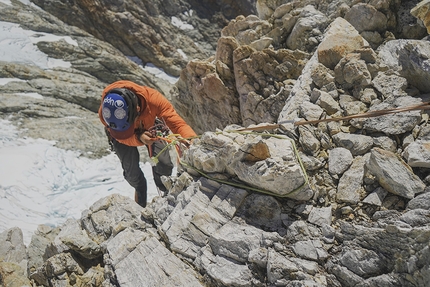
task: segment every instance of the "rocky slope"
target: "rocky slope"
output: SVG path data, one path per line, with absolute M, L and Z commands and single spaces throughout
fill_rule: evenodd
M 79 45 L 74 46 L 63 41 L 37 44 L 48 54 L 72 62 L 72 68 L 52 70 L 2 63 L 2 77 L 24 79 L 26 84 L 10 82 L 1 87 L 1 110 L 3 115 L 20 121 L 32 136 L 56 139 L 61 147 L 72 148 L 51 134 L 36 128 L 48 124 L 44 113 L 62 111 L 57 121 L 67 121 L 64 116 L 81 113 L 95 122 L 81 121 L 95 141 L 73 147 L 97 155 L 103 137 L 94 116 L 99 90 L 109 81 L 121 77 L 148 83 L 171 93 L 171 99 L 180 112 L 202 136 L 196 140 L 182 158 L 179 175 L 164 179 L 170 193 L 156 199 L 144 210 L 130 199 L 114 195 L 98 201 L 77 220 L 71 220 L 56 228 L 40 226 L 28 247 L 24 246 L 19 228 L 0 233 L 1 280 L 5 286 L 209 286 L 426 286 L 430 280 L 430 136 L 428 104 L 430 97 L 429 75 L 430 43 L 428 39 L 430 1 L 261 1 L 243 3 L 238 12 L 256 12 L 225 20 L 233 15 L 212 14 L 213 27 L 223 21 L 219 36 L 197 48 L 186 41 L 168 42 L 165 33 L 154 41 L 149 28 L 147 36 L 161 47 L 137 52 L 130 48 L 143 46 L 142 25 L 150 25 L 156 32 L 169 16 L 198 4 L 183 1 L 149 4 L 93 5 L 84 1 L 64 4 L 52 1 L 39 1 L 39 5 L 51 13 L 13 1 L 12 5 L 0 5 L 0 14 L 10 20 L 31 19 L 25 26 L 71 36 Z M 125 56 L 142 57 L 142 61 L 156 63 L 171 73 L 181 75 L 173 87 L 148 75 Z M 47 98 L 30 103 L 8 100 L 18 92 L 39 92 Z M 191 47 L 192 59 L 178 58 L 179 42 Z M 373 114 L 406 107 L 399 113 Z M 198 18 L 209 14 L 196 8 Z M 176 36 L 192 39 L 187 31 Z M 217 5 L 233 5 L 227 1 L 216 1 Z M 112 33 L 119 33 L 115 40 L 107 40 Z M 155 18 L 142 20 L 138 15 L 148 15 Z M 60 7 L 68 13 L 56 13 Z M 358 113 L 370 116 L 354 118 Z M 65 102 L 71 108 L 62 110 Z
M 104 134 L 94 113 L 98 107 L 100 94 L 106 85 L 116 80 L 127 79 L 159 89 L 168 97 L 173 86 L 170 82 L 161 79 L 143 70 L 141 66 L 149 63 L 161 68 L 173 76 L 177 76 L 189 59 L 205 58 L 213 54 L 220 29 L 227 23 L 227 17 L 235 17 L 238 13 L 247 15 L 253 11 L 253 1 L 239 1 L 240 6 L 222 1 L 215 1 L 210 5 L 203 7 L 192 2 L 188 3 L 181 1 L 141 1 L 137 3 L 125 1 L 120 4 L 107 1 L 93 3 L 86 1 L 32 1 L 0 2 L 0 20 L 11 24 L 5 27 L 5 32 L 13 33 L 14 23 L 31 32 L 40 40 L 35 41 L 38 49 L 51 59 L 60 59 L 68 63 L 69 67 L 40 67 L 31 62 L 15 62 L 13 55 L 0 62 L 0 78 L 23 79 L 24 83 L 17 80 L 9 82 L 1 87 L 0 111 L 25 128 L 25 134 L 31 137 L 39 137 L 56 141 L 58 146 L 62 148 L 82 151 L 84 156 L 99 156 L 106 153 L 107 145 Z M 70 41 L 60 40 L 52 41 L 42 39 L 46 32 L 61 37 L 69 37 Z M 37 93 L 43 100 L 26 97 L 15 98 L 13 94 L 26 94 Z M 51 118 L 55 118 L 58 125 L 52 126 Z M 91 138 L 91 141 L 82 141 L 81 138 Z M 224 17 L 223 10 L 229 12 Z M 226 9 L 232 5 L 233 9 Z

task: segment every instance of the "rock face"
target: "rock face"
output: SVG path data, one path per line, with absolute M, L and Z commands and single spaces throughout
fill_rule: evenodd
M 2 61 L 1 76 L 12 80 L 1 87 L 0 111 L 10 118 L 24 121 L 30 136 L 56 139 L 57 134 L 48 128 L 47 114 L 57 113 L 56 122 L 91 133 L 94 141 L 77 146 L 96 155 L 103 138 L 95 113 L 98 95 L 104 84 L 119 77 L 149 82 L 167 92 L 173 85 L 150 76 L 124 55 L 142 57 L 142 61 L 156 63 L 180 78 L 172 90 L 172 103 L 200 135 L 184 153 L 176 176 L 163 178 L 169 193 L 155 199 L 144 210 L 131 199 L 116 195 L 103 198 L 84 211 L 80 219 L 71 219 L 56 228 L 41 225 L 28 246 L 23 245 L 20 230 L 16 228 L 0 233 L 0 283 L 19 282 L 20 286 L 426 286 L 430 280 L 430 179 L 428 87 L 430 48 L 426 33 L 429 1 L 329 1 L 263 1 L 246 1 L 208 1 L 208 7 L 238 7 L 231 11 L 257 11 L 253 14 L 236 16 L 196 7 L 198 18 L 209 13 L 218 26 L 221 13 L 232 19 L 219 28 L 220 35 L 200 46 L 189 41 L 205 34 L 201 29 L 183 42 L 196 57 L 192 59 L 179 57 L 179 39 L 191 31 L 180 32 L 168 43 L 168 17 L 175 17 L 198 3 L 174 1 L 109 4 L 98 6 L 85 2 L 34 1 L 51 13 L 20 3 L 0 4 L 0 16 L 10 22 L 26 19 L 24 27 L 71 37 L 72 41 L 38 42 L 38 47 L 51 57 L 69 61 L 72 66 L 52 69 Z M 10 100 L 20 93 L 38 93 L 40 97 Z M 68 122 L 71 115 L 95 120 Z M 83 22 L 94 15 L 93 26 Z M 68 149 L 67 140 L 57 144 Z M 116 34 L 118 38 L 109 40 L 106 35 Z M 58 12 L 60 8 L 67 11 L 63 17 Z M 145 37 L 151 47 L 144 49 Z M 70 138 L 76 138 L 71 127 Z
M 94 3 L 79 0 L 65 3 L 57 0 L 37 0 L 32 2 L 68 24 L 76 26 L 97 38 L 118 48 L 124 55 L 137 57 L 145 63 L 152 63 L 159 67 L 163 67 L 167 73 L 177 76 L 188 61 L 194 58 L 205 58 L 212 54 L 220 28 L 229 18 L 244 14 L 247 15 L 253 12 L 253 1 L 245 0 L 235 2 L 227 1 L 208 1 L 203 6 L 197 1 L 130 1 L 115 2 L 105 1 Z
M 294 144 L 289 138 L 280 136 L 267 137 L 263 138 L 261 135 L 243 134 L 233 132 L 229 132 L 228 126 L 223 134 L 207 132 L 203 135 L 199 142 L 195 142 L 187 152 L 183 159 L 183 165 L 192 167 L 189 171 L 197 170 L 202 173 L 212 176 L 219 174 L 226 174 L 231 176 L 230 180 L 236 178 L 254 187 L 259 191 L 277 196 L 292 198 L 298 200 L 308 200 L 312 197 L 313 193 L 309 188 L 305 171 L 300 163 L 300 159 Z

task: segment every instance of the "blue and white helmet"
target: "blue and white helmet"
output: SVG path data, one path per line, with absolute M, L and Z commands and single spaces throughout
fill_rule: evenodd
M 129 111 L 129 107 L 125 99 L 120 95 L 116 93 L 109 93 L 103 98 L 102 109 L 102 115 L 104 120 L 110 129 L 119 132 L 124 132 L 130 128 L 130 123 L 128 120 Z

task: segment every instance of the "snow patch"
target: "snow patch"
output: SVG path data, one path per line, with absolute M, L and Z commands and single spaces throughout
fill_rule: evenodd
M 178 18 L 172 15 L 171 20 L 172 25 L 182 30 L 193 30 L 194 28 L 193 26 L 184 22 Z
M 34 232 L 39 224 L 45 224 L 51 226 L 59 226 L 69 218 L 77 219 L 81 217 L 81 212 L 90 207 L 93 203 L 102 198 L 115 193 L 134 198 L 134 189 L 124 180 L 120 163 L 116 155 L 112 153 L 100 159 L 91 159 L 79 156 L 78 152 L 62 150 L 54 146 L 55 142 L 42 139 L 19 138 L 19 132 L 9 120 L 0 120 L 0 232 L 16 226 L 22 229 L 24 236 L 24 243 L 28 245 Z M 141 163 L 141 167 L 148 181 L 148 202 L 159 194 L 153 180 L 151 167 L 149 163 Z
M 58 41 L 63 39 L 68 43 L 77 46 L 77 42 L 68 36 L 57 36 L 45 33 L 22 29 L 18 24 L 0 21 L 0 61 L 12 62 L 27 65 L 37 66 L 43 69 L 51 69 L 57 67 L 71 68 L 71 63 L 58 59 L 51 58 L 47 55 L 39 50 L 36 43 L 42 41 Z
M 153 64 L 148 62 L 145 66 L 140 58 L 133 56 L 128 56 L 129 59 L 139 65 L 142 69 L 155 76 L 161 79 L 163 79 L 167 81 L 172 84 L 176 83 L 179 77 L 175 77 L 168 74 L 161 68 L 157 67 Z

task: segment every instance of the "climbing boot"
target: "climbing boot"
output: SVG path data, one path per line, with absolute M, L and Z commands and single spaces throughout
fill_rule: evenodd
M 144 196 L 140 191 L 139 193 L 136 189 L 135 191 L 135 202 L 139 204 L 141 207 L 145 208 L 147 203 L 146 200 L 146 196 Z

